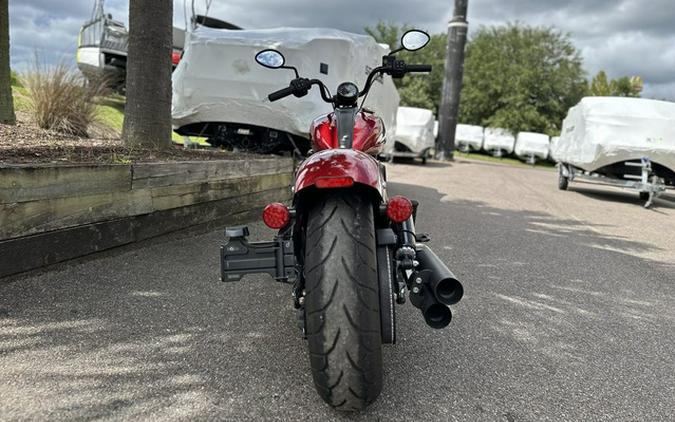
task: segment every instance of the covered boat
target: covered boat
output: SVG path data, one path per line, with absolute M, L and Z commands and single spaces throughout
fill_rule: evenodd
M 104 0 L 96 0 L 91 17 L 80 29 L 76 59 L 78 67 L 88 81 L 97 81 L 104 78 L 111 88 L 120 92 L 125 92 L 125 87 L 128 41 L 128 31 L 122 22 L 114 20 L 112 15 L 104 13 Z M 178 64 L 184 47 L 185 29 L 173 27 L 172 39 L 173 43 L 172 54 L 172 63 L 174 67 Z M 194 25 L 201 25 L 215 28 L 236 29 L 242 29 L 237 26 L 218 19 L 201 15 L 194 15 L 191 20 Z
M 321 79 L 332 92 L 341 82 L 352 81 L 362 88 L 370 71 L 381 64 L 382 56 L 388 54 L 388 50 L 369 36 L 350 33 L 333 29 L 289 28 L 231 31 L 200 27 L 187 35 L 183 57 L 173 76 L 173 93 L 172 116 L 174 130 L 181 134 L 207 137 L 211 144 L 234 149 L 243 149 L 263 153 L 293 150 L 306 153 L 309 147 L 309 130 L 311 122 L 320 115 L 332 111 L 332 107 L 321 99 L 319 90 L 313 90 L 303 98 L 290 97 L 276 102 L 269 102 L 267 95 L 287 86 L 296 75 L 289 69 L 270 70 L 255 63 L 255 54 L 264 49 L 273 48 L 284 54 L 287 66 L 295 66 L 302 77 Z M 375 83 L 364 105 L 378 114 L 383 120 L 388 133 L 394 133 L 399 96 L 391 78 L 387 75 Z
M 401 156 L 418 157 L 424 159 L 428 157 L 435 144 L 434 127 L 435 118 L 433 112 L 427 109 L 408 107 L 398 107 L 396 120 L 395 145 L 394 155 Z
M 520 132 L 517 137 L 514 152 L 519 158 L 533 164 L 537 159 L 546 160 L 548 157 L 550 149 L 550 139 L 548 135 L 539 133 L 529 132 Z
M 563 123 L 561 139 L 555 147 L 553 154 L 558 161 L 582 170 L 613 177 L 620 177 L 635 173 L 637 164 L 647 159 L 651 166 L 651 171 L 671 185 L 675 184 L 675 103 L 647 99 L 610 97 L 586 97 L 577 105 L 571 109 Z
M 495 156 L 501 157 L 501 156 L 510 154 L 514 151 L 515 138 L 508 130 L 499 128 L 485 128 L 484 137 L 483 149 Z
M 473 151 L 478 151 L 483 147 L 484 128 L 480 126 L 463 124 L 457 124 L 455 140 L 459 150 L 466 152 Z

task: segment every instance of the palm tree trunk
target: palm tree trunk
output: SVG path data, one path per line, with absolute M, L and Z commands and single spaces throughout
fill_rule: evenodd
M 151 148 L 163 148 L 171 145 L 171 79 L 172 65 L 171 61 L 173 4 L 173 0 L 134 0 L 129 2 L 129 40 L 126 82 L 126 108 L 122 136 L 127 144 Z
M 7 124 L 15 124 L 16 120 L 14 110 L 11 83 L 10 58 L 9 57 L 10 50 L 9 35 L 9 9 L 8 0 L 0 0 L 0 123 Z

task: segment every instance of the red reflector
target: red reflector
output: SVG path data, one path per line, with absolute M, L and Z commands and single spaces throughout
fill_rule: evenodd
M 265 224 L 269 227 L 273 229 L 280 229 L 284 227 L 289 223 L 290 219 L 290 214 L 288 208 L 284 204 L 278 203 L 273 203 L 266 206 L 263 212 L 263 220 Z
M 393 221 L 397 223 L 401 223 L 407 220 L 412 215 L 413 211 L 413 207 L 412 203 L 408 198 L 401 196 L 395 196 L 390 198 L 387 204 L 387 216 Z
M 181 53 L 179 52 L 172 52 L 172 63 L 174 66 L 179 64 L 179 63 L 181 59 Z
M 321 177 L 316 179 L 315 184 L 317 188 L 342 188 L 349 187 L 353 186 L 354 182 L 351 177 Z

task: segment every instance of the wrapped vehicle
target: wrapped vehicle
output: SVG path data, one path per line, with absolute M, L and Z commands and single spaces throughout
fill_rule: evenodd
M 569 181 L 590 177 L 592 181 L 600 181 L 614 185 L 636 189 L 644 199 L 648 199 L 647 205 L 651 205 L 653 197 L 664 191 L 666 185 L 675 186 L 675 103 L 647 99 L 610 97 L 587 97 L 570 110 L 563 124 L 562 135 L 554 150 L 553 154 L 560 163 L 559 188 L 566 189 Z
M 172 116 L 174 130 L 182 135 L 206 137 L 211 145 L 263 153 L 270 153 L 290 150 L 306 154 L 310 147 L 309 127 L 315 117 L 332 110 L 315 90 L 301 99 L 287 99 L 273 103 L 266 99 L 266 93 L 288 82 L 293 76 L 293 70 L 268 73 L 253 61 L 257 51 L 272 47 L 282 52 L 289 62 L 293 63 L 299 73 L 311 78 L 320 78 L 329 86 L 337 86 L 340 81 L 349 80 L 363 86 L 371 70 L 380 65 L 379 58 L 388 53 L 388 49 L 377 43 L 372 37 L 331 29 L 315 28 L 286 28 L 233 31 L 199 27 L 187 34 L 183 57 L 173 76 L 173 93 Z M 399 101 L 399 95 L 390 77 L 383 76 L 378 78 L 365 102 L 365 108 L 378 113 L 391 134 L 395 128 L 396 112 Z
M 409 107 L 399 107 L 397 112 L 394 150 L 388 153 L 393 156 L 398 157 L 421 158 L 424 163 L 430 155 L 431 151 L 435 144 L 435 119 L 432 110 Z
M 543 160 L 547 160 L 550 150 L 550 139 L 548 135 L 539 133 L 529 132 L 520 132 L 517 137 L 514 152 L 519 158 L 529 163 L 534 164 L 537 159 Z
M 483 149 L 494 156 L 499 157 L 513 153 L 515 141 L 515 137 L 510 132 L 505 129 L 497 128 L 485 128 L 484 137 Z
M 549 156 L 549 160 L 553 162 L 555 162 L 560 161 L 556 158 L 558 157 L 556 150 L 557 152 L 557 146 L 560 140 L 560 136 L 554 136 L 553 138 L 552 136 L 550 143 Z
M 464 152 L 478 151 L 483 147 L 484 131 L 483 127 L 474 125 L 458 124 L 456 130 L 456 134 L 455 138 L 458 149 Z

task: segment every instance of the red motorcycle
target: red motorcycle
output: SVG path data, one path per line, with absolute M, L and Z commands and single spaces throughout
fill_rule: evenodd
M 278 281 L 292 284 L 294 304 L 298 312 L 301 331 L 308 341 L 311 369 L 317 391 L 328 404 L 340 410 L 360 410 L 376 400 L 382 389 L 383 375 L 382 344 L 393 344 L 396 340 L 395 304 L 404 304 L 408 295 L 412 304 L 420 309 L 427 324 L 436 329 L 446 328 L 451 319 L 450 305 L 456 304 L 463 295 L 462 285 L 432 250 L 423 244 L 429 240 L 428 236 L 416 233 L 414 223 L 418 203 L 401 196 L 387 197 L 385 168 L 376 158 L 385 142 L 385 129 L 381 119 L 358 105 L 359 98 L 365 98 L 375 80 L 383 74 L 398 79 L 411 72 L 431 72 L 431 65 L 407 65 L 393 54 L 402 50 L 416 51 L 428 44 L 429 36 L 422 31 L 410 30 L 401 38 L 402 47 L 383 58 L 383 63 L 369 74 L 363 91 L 350 81 L 340 84 L 334 97 L 320 80 L 301 78 L 294 67 L 286 66 L 284 56 L 276 50 L 264 50 L 257 54 L 256 61 L 267 68 L 295 70 L 296 77 L 288 87 L 268 95 L 271 102 L 292 95 L 303 98 L 314 85 L 319 88 L 323 100 L 333 105 L 335 111 L 319 117 L 312 123 L 310 131 L 313 151 L 297 168 L 292 208 L 277 202 L 264 208 L 263 221 L 269 228 L 280 230 L 274 240 L 267 242 L 247 242 L 248 229 L 244 226 L 226 228 L 227 241 L 221 248 L 222 281 L 239 281 L 247 273 L 268 273 Z

